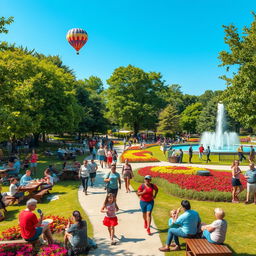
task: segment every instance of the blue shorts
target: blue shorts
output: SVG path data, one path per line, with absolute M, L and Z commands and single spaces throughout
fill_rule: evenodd
M 34 236 L 32 238 L 26 239 L 24 240 L 29 241 L 33 241 L 37 240 L 42 233 L 43 229 L 43 227 L 36 227 L 36 231 Z
M 147 202 L 140 200 L 140 204 L 141 210 L 143 213 L 150 212 L 152 212 L 154 205 L 154 200 L 150 201 L 151 202 Z
M 30 167 L 37 167 L 37 163 L 30 163 Z

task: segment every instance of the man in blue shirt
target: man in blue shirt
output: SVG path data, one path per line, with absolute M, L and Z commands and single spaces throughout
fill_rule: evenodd
M 248 204 L 249 202 L 250 197 L 250 193 L 253 193 L 254 197 L 254 202 L 256 205 L 256 170 L 253 162 L 249 165 L 250 169 L 245 173 L 245 177 L 247 180 L 247 195 L 246 199 L 245 204 Z
M 26 186 L 32 179 L 31 174 L 31 170 L 26 170 L 26 174 L 23 175 L 20 180 L 20 186 Z
M 13 166 L 6 169 L 8 175 L 17 175 L 19 174 L 21 165 L 19 159 L 16 158 L 15 157 Z
M 182 200 L 181 205 L 181 206 L 177 211 L 176 217 L 182 208 L 185 212 L 176 218 L 178 219 L 174 219 L 173 223 L 180 226 L 177 228 L 169 228 L 168 233 L 166 244 L 164 247 L 159 248 L 160 251 L 164 252 L 168 252 L 171 250 L 176 251 L 180 250 L 180 246 L 178 237 L 188 238 L 196 235 L 201 221 L 199 214 L 196 211 L 192 210 L 189 201 L 185 200 Z M 176 245 L 170 249 L 170 247 L 172 240 L 174 240 Z
M 115 198 L 118 192 L 118 188 L 121 189 L 121 183 L 120 174 L 116 172 L 116 165 L 114 162 L 111 166 L 111 172 L 106 175 L 104 181 L 105 182 L 107 183 L 107 193 L 111 193 L 115 195 Z M 118 185 L 119 183 L 119 187 Z

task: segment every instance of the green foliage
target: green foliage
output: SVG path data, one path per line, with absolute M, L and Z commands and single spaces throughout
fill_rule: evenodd
M 114 70 L 113 74 L 107 81 L 109 87 L 106 92 L 107 106 L 108 110 L 108 116 L 111 121 L 122 126 L 127 125 L 132 128 L 135 134 L 141 129 L 153 129 L 157 121 L 158 113 L 164 104 L 159 94 L 163 90 L 164 86 L 159 73 L 147 73 L 140 69 L 129 64 L 127 67 L 120 67 Z
M 4 115 L 0 115 L 0 125 L 5 128 L 5 134 L 2 134 L 2 139 L 6 139 L 12 136 L 22 137 L 26 134 L 31 133 L 38 134 L 42 132 L 51 133 L 72 131 L 75 127 L 79 118 L 78 114 L 80 110 L 75 98 L 73 89 L 74 83 L 74 77 L 69 73 L 58 67 L 52 62 L 45 58 L 39 58 L 26 53 L 19 49 L 0 51 L 0 78 L 1 82 L 0 89 L 0 105 Z M 7 114 L 8 118 L 4 118 Z
M 182 129 L 190 133 L 196 133 L 196 127 L 197 121 L 201 113 L 203 107 L 202 103 L 198 103 L 200 102 L 189 105 L 189 106 L 182 112 L 180 120 L 181 125 Z
M 3 33 L 7 34 L 8 33 L 8 29 L 4 26 L 6 25 L 10 25 L 14 20 L 14 17 L 12 17 L 6 18 L 2 16 L 1 18 L 0 16 L 0 34 Z
M 225 66 L 228 72 L 231 66 L 233 77 L 221 76 L 227 82 L 228 86 L 222 95 L 222 99 L 226 104 L 228 112 L 234 119 L 242 124 L 245 128 L 254 127 L 256 122 L 256 105 L 255 101 L 256 93 L 256 60 L 255 56 L 256 48 L 256 39 L 255 35 L 256 31 L 256 16 L 253 14 L 254 19 L 250 27 L 244 27 L 242 36 L 238 33 L 238 29 L 234 25 L 224 26 L 225 34 L 225 43 L 229 46 L 229 51 L 223 51 L 219 53 L 219 59 L 222 61 L 221 66 Z
M 179 123 L 179 118 L 178 112 L 175 107 L 170 104 L 164 110 L 160 112 L 159 117 L 158 131 L 163 132 L 168 132 L 172 134 L 173 134 L 179 131 L 180 130 Z
M 90 76 L 89 78 L 84 80 L 85 84 L 85 88 L 89 91 L 93 93 L 98 94 L 102 93 L 104 89 L 102 80 L 98 77 L 94 76 Z

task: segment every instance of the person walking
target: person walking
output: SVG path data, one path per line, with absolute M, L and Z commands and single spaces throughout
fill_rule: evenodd
M 243 153 L 243 147 L 242 144 L 239 148 L 238 146 L 238 151 L 237 149 L 238 152 L 239 160 L 241 163 L 243 159 L 246 160 L 246 158 Z
M 237 160 L 235 160 L 232 165 L 231 167 L 232 171 L 232 188 L 233 186 L 232 193 L 232 203 L 237 203 L 239 202 L 238 195 L 239 194 L 243 191 L 243 187 L 240 181 L 240 174 L 242 173 L 240 168 L 239 167 L 239 161 Z
M 126 193 L 130 192 L 130 187 L 129 189 L 130 183 L 130 178 L 131 180 L 134 175 L 133 174 L 132 168 L 128 161 L 128 159 L 125 159 L 125 163 L 122 169 L 122 175 L 125 182 Z
M 32 152 L 30 160 L 30 165 L 33 176 L 34 177 L 36 176 L 37 164 L 38 159 L 38 155 L 36 153 L 34 148 L 32 151 Z
M 151 183 L 151 177 L 150 175 L 146 175 L 144 178 L 144 183 L 140 185 L 140 186 L 138 189 L 137 194 L 140 198 L 140 205 L 143 216 L 144 222 L 144 227 L 147 231 L 148 235 L 151 235 L 150 227 L 152 216 L 152 212 L 154 205 L 154 200 L 156 197 L 158 192 L 158 188 L 155 184 Z
M 179 163 L 182 163 L 183 157 L 183 150 L 181 149 L 178 150 L 180 151 L 179 154 L 178 159 Z
M 116 241 L 114 241 L 115 231 L 115 226 L 119 225 L 118 224 L 118 220 L 116 214 L 116 213 L 119 209 L 116 203 L 116 198 L 112 193 L 108 193 L 105 200 L 102 209 L 101 207 L 101 212 L 104 213 L 106 213 L 106 215 L 103 221 L 103 225 L 107 226 L 108 228 L 109 236 L 110 234 L 111 245 L 116 245 Z
M 254 204 L 256 204 L 256 171 L 254 163 L 251 163 L 249 166 L 249 170 L 247 171 L 246 172 L 244 177 L 247 179 L 247 192 L 245 204 L 248 204 L 250 199 L 250 195 L 252 192 L 254 200 Z
M 253 163 L 255 159 L 255 150 L 253 146 L 251 144 L 250 149 L 249 159 L 250 163 Z
M 116 198 L 118 191 L 118 189 L 121 189 L 121 183 L 120 174 L 116 172 L 116 164 L 113 163 L 111 166 L 111 170 L 105 177 L 104 182 L 108 183 L 107 184 L 107 191 L 108 195 L 110 193 L 114 195 Z
M 192 163 L 193 151 L 193 149 L 191 145 L 189 148 L 189 163 Z
M 203 160 L 203 156 L 204 148 L 202 144 L 201 145 L 199 148 L 199 159 L 202 160 Z
M 98 158 L 98 159 L 100 162 L 101 168 L 103 168 L 105 159 L 105 151 L 103 147 L 104 146 L 100 146 L 100 147 L 97 152 Z
M 93 160 L 95 159 L 91 159 L 91 163 L 89 164 L 90 168 L 89 173 L 91 185 L 91 187 L 93 187 L 96 176 L 96 174 L 98 167 L 95 161 Z
M 208 163 L 210 161 L 211 163 L 210 157 L 211 151 L 210 150 L 210 146 L 207 146 L 206 153 L 207 158 L 206 162 Z
M 83 160 L 83 166 L 82 164 L 79 170 L 78 176 L 81 180 L 83 188 L 83 192 L 84 192 L 86 196 L 87 194 L 88 182 L 89 178 L 89 174 L 91 169 L 89 165 L 87 160 Z

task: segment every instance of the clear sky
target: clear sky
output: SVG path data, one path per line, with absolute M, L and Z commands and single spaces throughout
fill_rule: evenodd
M 217 90 L 225 88 L 225 83 L 218 77 L 224 73 L 224 69 L 219 67 L 218 52 L 228 48 L 224 43 L 224 34 L 222 25 L 228 25 L 232 23 L 240 28 L 251 23 L 253 18 L 250 12 L 256 10 L 256 0 L 250 0 L 105 0 L 9 0 L 0 0 L 0 16 L 14 16 L 15 21 L 9 28 L 9 34 L 0 36 L 0 40 L 4 40 L 33 49 L 46 55 L 59 55 L 65 64 L 71 67 L 79 79 L 88 78 L 91 74 L 100 77 L 105 84 L 115 68 L 132 64 L 145 70 L 161 72 L 167 84 L 180 84 L 184 93 L 199 95 L 207 89 Z M 66 40 L 66 32 L 72 28 L 83 28 L 88 32 L 89 40 L 78 56 Z

